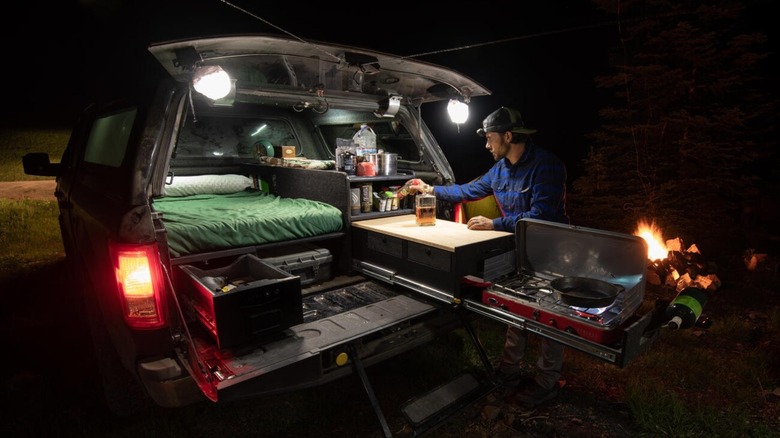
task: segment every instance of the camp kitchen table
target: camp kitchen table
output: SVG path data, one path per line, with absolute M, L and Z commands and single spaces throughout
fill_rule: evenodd
M 644 297 L 646 258 L 646 248 L 641 238 L 624 234 L 533 219 L 522 219 L 517 223 L 516 233 L 481 230 L 468 230 L 465 224 L 439 219 L 434 226 L 417 226 L 413 214 L 353 222 L 353 265 L 360 273 L 388 282 L 405 286 L 424 295 L 549 338 L 621 367 L 625 365 L 657 337 L 658 331 L 649 329 L 657 312 L 635 315 Z M 626 292 L 610 310 L 620 312 L 618 317 L 607 318 L 608 312 L 600 319 L 593 314 L 602 309 L 580 309 L 551 301 L 550 294 L 539 294 L 539 299 L 510 286 L 521 278 L 532 277 L 536 287 L 541 284 L 549 289 L 550 279 L 577 275 L 596 277 L 612 282 L 624 282 Z
M 352 222 L 353 267 L 360 273 L 389 283 L 402 285 L 421 294 L 455 307 L 466 316 L 480 315 L 532 332 L 621 367 L 655 341 L 658 334 L 658 310 L 639 316 L 636 312 L 644 297 L 647 248 L 638 237 L 540 220 L 524 219 L 518 222 L 515 233 L 467 229 L 467 225 L 439 219 L 434 226 L 418 226 L 413 214 Z M 572 308 L 552 299 L 551 279 L 579 275 L 622 284 L 624 291 L 612 307 L 600 309 Z M 408 404 L 403 413 L 415 424 L 426 423 L 440 405 L 459 406 L 475 394 L 485 394 L 484 389 L 473 378 L 461 377 Z M 463 325 L 470 336 L 489 375 L 494 378 L 492 366 L 467 317 L 463 317 Z

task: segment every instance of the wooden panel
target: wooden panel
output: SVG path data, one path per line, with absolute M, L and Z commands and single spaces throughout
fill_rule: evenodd
M 352 223 L 353 227 L 361 228 L 438 248 L 453 253 L 457 248 L 487 241 L 513 234 L 508 232 L 488 230 L 468 230 L 467 225 L 441 219 L 437 219 L 435 226 L 417 226 L 414 215 L 404 215 L 366 220 Z

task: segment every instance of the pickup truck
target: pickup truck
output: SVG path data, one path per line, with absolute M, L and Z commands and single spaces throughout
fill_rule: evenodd
M 160 76 L 150 72 L 130 94 L 95 103 L 84 111 L 59 162 L 42 153 L 27 154 L 22 161 L 27 174 L 55 176 L 60 227 L 70 270 L 82 292 L 109 406 L 116 413 L 126 413 L 146 397 L 163 407 L 177 407 L 204 400 L 221 402 L 299 389 L 330 381 L 418 346 L 461 325 L 464 316 L 443 299 L 362 275 L 354 269 L 354 224 L 386 218 L 415 216 L 410 197 L 401 200 L 394 194 L 409 178 L 420 178 L 431 184 L 447 184 L 455 180 L 449 162 L 421 116 L 420 105 L 448 99 L 461 104 L 490 92 L 479 83 L 448 68 L 358 48 L 265 35 L 241 35 L 175 41 L 149 45 L 148 52 L 162 67 Z M 479 274 L 479 262 L 496 249 L 511 251 L 512 239 L 496 234 L 497 241 L 472 250 L 466 274 Z M 208 97 L 199 91 L 215 72 L 228 80 L 222 96 Z M 342 169 L 344 150 L 373 166 L 360 175 Z M 456 206 L 439 203 L 438 217 L 453 220 Z M 356 141 L 366 130 L 373 132 L 372 144 Z M 356 208 L 355 193 L 365 196 Z
M 55 176 L 60 228 L 73 280 L 81 289 L 109 409 L 123 415 L 149 399 L 163 407 L 177 407 L 201 401 L 226 402 L 311 387 L 355 372 L 361 379 L 378 418 L 388 432 L 363 368 L 413 349 L 455 328 L 466 327 L 489 377 L 481 383 L 464 376 L 439 387 L 450 396 L 480 396 L 497 383 L 487 356 L 469 325 L 472 318 L 485 317 L 526 329 L 622 367 L 652 341 L 654 314 L 634 315 L 644 296 L 646 248 L 641 238 L 540 221 L 521 221 L 516 233 L 489 231 L 465 234 L 461 206 L 437 201 L 435 227 L 417 227 L 412 196 L 400 197 L 404 183 L 415 177 L 436 185 L 455 183 L 452 168 L 422 117 L 421 105 L 443 101 L 456 108 L 490 92 L 471 78 L 445 67 L 365 49 L 265 35 L 240 35 L 181 40 L 149 45 L 148 52 L 160 65 L 134 87 L 117 87 L 133 92 L 91 105 L 84 111 L 59 162 L 42 153 L 29 153 L 22 159 L 26 174 Z M 548 284 L 552 277 L 585 274 L 623 281 L 619 303 L 608 318 L 511 290 L 510 282 L 490 290 L 491 282 L 525 271 Z M 411 415 L 419 426 L 446 418 L 435 411 L 458 406 L 435 392 L 421 398 Z

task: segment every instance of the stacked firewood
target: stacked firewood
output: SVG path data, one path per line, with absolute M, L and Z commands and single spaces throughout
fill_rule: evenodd
M 665 259 L 649 260 L 646 278 L 648 283 L 656 285 L 663 285 L 674 288 L 678 292 L 688 287 L 696 287 L 710 291 L 718 290 L 722 283 L 716 274 L 717 268 L 716 263 L 707 261 L 694 243 L 685 250 L 683 242 L 680 238 L 665 241 L 668 254 Z

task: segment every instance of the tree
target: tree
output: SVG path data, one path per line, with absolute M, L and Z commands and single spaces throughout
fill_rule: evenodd
M 739 222 L 743 203 L 759 196 L 761 175 L 755 164 L 770 158 L 777 161 L 777 145 L 771 131 L 775 121 L 773 97 L 763 89 L 762 66 L 768 55 L 764 50 L 768 40 L 764 34 L 747 32 L 742 3 L 728 0 L 711 2 L 653 0 L 639 1 L 595 0 L 599 7 L 618 16 L 619 45 L 610 61 L 615 73 L 596 78 L 597 86 L 611 93 L 614 102 L 600 110 L 601 126 L 587 137 L 592 141 L 590 152 L 583 162 L 583 176 L 575 181 L 568 201 L 574 223 L 632 233 L 640 219 L 654 220 L 664 232 L 664 238 L 681 237 L 686 244 L 723 248 L 746 244 Z

